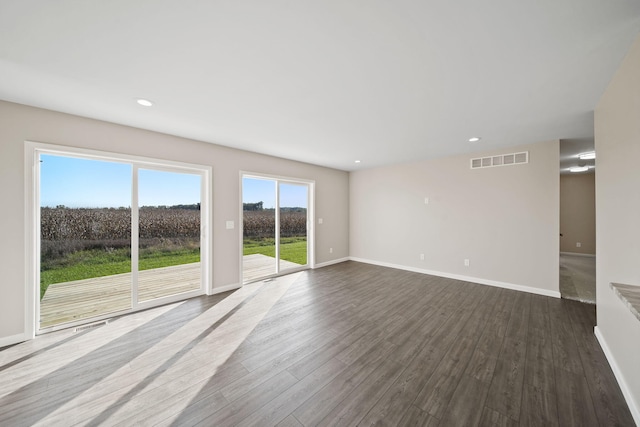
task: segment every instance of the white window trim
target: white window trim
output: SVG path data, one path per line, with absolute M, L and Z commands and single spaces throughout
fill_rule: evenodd
M 264 277 L 259 280 L 309 269 L 315 269 L 315 181 L 306 179 L 245 171 L 239 171 L 239 240 L 240 244 L 239 253 L 239 277 L 240 286 L 244 286 L 243 257 L 243 242 L 244 238 L 243 233 L 243 178 L 249 178 L 273 180 L 276 182 L 276 202 L 279 207 L 279 183 L 303 184 L 308 186 L 307 228 L 307 265 L 298 268 L 288 269 L 280 274 L 279 261 L 279 245 L 276 245 L 276 258 L 278 261 L 276 264 L 276 273 Z M 279 213 L 276 208 L 276 233 L 279 234 Z
M 37 162 L 40 154 L 68 155 L 74 157 L 125 163 L 131 164 L 136 175 L 139 168 L 147 167 L 162 171 L 196 173 L 201 175 L 201 255 L 201 288 L 196 291 L 166 297 L 151 301 L 137 302 L 133 309 L 91 318 L 91 322 L 178 301 L 201 294 L 213 295 L 212 264 L 213 235 L 212 218 L 212 170 L 210 166 L 102 151 L 31 141 L 25 141 L 25 224 L 25 339 L 33 339 L 37 333 L 67 328 L 88 322 L 88 320 L 66 323 L 57 327 L 39 330 L 39 300 L 37 291 L 40 282 L 39 271 L 40 239 L 39 233 L 40 213 L 39 209 L 40 187 L 39 168 Z M 132 217 L 134 213 L 132 204 Z M 132 194 L 132 198 L 138 195 Z

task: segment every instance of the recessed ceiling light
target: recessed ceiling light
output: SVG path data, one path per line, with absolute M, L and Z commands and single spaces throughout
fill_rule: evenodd
M 359 160 L 355 160 L 356 165 L 357 164 L 362 162 Z
M 481 140 L 481 138 L 479 137 L 472 137 L 471 139 L 470 137 L 468 141 L 471 142 L 477 142 Z
M 572 172 L 576 173 L 579 172 L 583 172 L 589 170 L 589 167 L 587 166 L 582 166 L 580 167 L 573 167 L 569 169 L 571 173 Z
M 149 100 L 141 98 L 136 99 L 136 101 L 139 105 L 147 107 L 149 107 L 153 106 L 153 102 Z
M 595 159 L 596 157 L 596 153 L 594 152 L 587 152 L 579 155 L 579 158 L 582 160 L 588 160 Z

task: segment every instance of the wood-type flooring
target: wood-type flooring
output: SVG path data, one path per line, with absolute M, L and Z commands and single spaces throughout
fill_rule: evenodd
M 247 285 L 233 292 L 190 300 L 124 316 L 104 326 L 74 332 L 60 331 L 0 350 L 0 426 L 53 425 L 286 426 L 386 425 L 391 426 L 633 426 L 633 420 L 606 359 L 594 335 L 595 307 L 591 305 L 353 262 L 348 262 Z

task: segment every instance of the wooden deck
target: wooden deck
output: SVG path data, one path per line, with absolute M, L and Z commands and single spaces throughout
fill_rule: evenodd
M 125 310 L 131 308 L 131 273 L 126 273 L 89 279 L 53 284 L 49 286 L 40 304 L 40 329 Z M 139 301 L 147 301 L 161 297 L 183 293 L 199 289 L 200 285 L 200 263 L 192 263 L 176 266 L 139 271 Z M 243 257 L 243 279 L 246 283 L 275 273 L 274 258 L 258 254 Z M 301 266 L 297 264 L 281 260 L 281 270 Z
M 131 305 L 131 273 L 113 275 L 82 280 L 53 284 L 49 286 L 41 302 L 40 313 L 40 328 L 66 323 L 129 309 Z M 182 293 L 199 289 L 200 285 L 200 262 L 168 267 L 139 271 L 139 301 L 146 301 L 170 295 Z
M 243 282 L 251 282 L 264 277 L 275 274 L 275 258 L 259 254 L 254 254 L 250 255 L 243 256 Z M 283 260 L 280 260 L 280 270 L 282 270 L 301 267 L 301 265 L 291 262 Z

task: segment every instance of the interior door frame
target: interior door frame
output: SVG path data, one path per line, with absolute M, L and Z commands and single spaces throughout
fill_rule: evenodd
M 212 228 L 212 170 L 210 166 L 143 157 L 32 141 L 25 141 L 25 187 L 26 191 L 25 204 L 25 250 L 26 254 L 25 277 L 25 334 L 27 339 L 31 339 L 40 334 L 103 320 L 117 316 L 179 301 L 203 294 L 213 295 L 211 265 L 213 241 Z M 146 169 L 197 174 L 201 175 L 200 198 L 201 207 L 200 252 L 201 284 L 198 290 L 141 302 L 137 301 L 136 286 L 132 286 L 132 306 L 128 309 L 45 328 L 39 328 L 40 318 L 40 175 L 39 158 L 40 154 L 47 154 L 131 164 L 132 168 L 132 180 L 137 180 L 137 172 L 140 168 Z M 137 258 L 133 259 L 138 252 L 137 230 L 132 227 L 132 283 L 136 283 L 137 267 Z M 138 210 L 138 183 L 132 181 L 132 224 L 137 224 Z
M 241 170 L 239 174 L 239 240 L 240 244 L 239 253 L 239 277 L 240 286 L 249 283 L 244 281 L 243 256 L 244 227 L 243 214 L 243 178 L 250 178 L 267 180 L 271 180 L 275 182 L 276 190 L 275 198 L 276 204 L 275 212 L 276 216 L 275 221 L 276 244 L 275 248 L 276 258 L 276 268 L 275 273 L 260 278 L 255 280 L 256 281 L 304 270 L 315 269 L 315 181 L 311 180 L 284 176 L 244 171 Z M 298 268 L 285 269 L 282 273 L 280 267 L 279 228 L 279 212 L 280 208 L 279 195 L 279 183 L 303 185 L 307 185 L 307 264 Z

